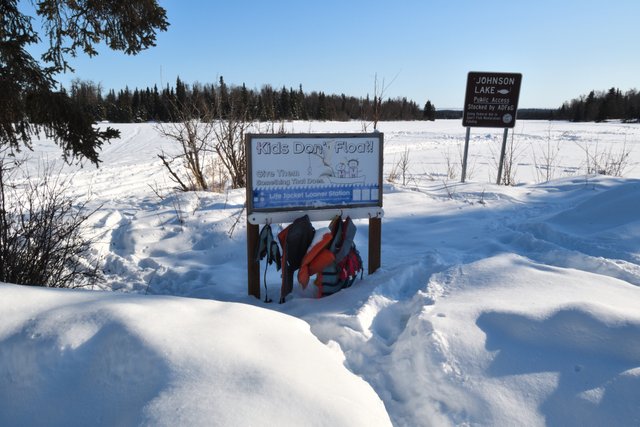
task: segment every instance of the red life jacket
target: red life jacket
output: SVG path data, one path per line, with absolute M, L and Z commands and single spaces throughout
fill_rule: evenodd
M 336 229 L 334 239 L 329 249 L 335 254 L 335 260 L 324 269 L 317 277 L 315 282 L 319 289 L 320 296 L 324 296 L 332 294 L 344 288 L 350 287 L 354 282 L 359 272 L 363 276 L 362 260 L 354 242 L 354 238 L 357 230 L 355 225 L 349 216 L 343 221 L 339 218 Z

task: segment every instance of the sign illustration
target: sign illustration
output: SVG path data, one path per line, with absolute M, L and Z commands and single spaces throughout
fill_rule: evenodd
M 322 135 L 304 134 L 276 135 L 253 134 L 247 136 L 248 174 L 248 212 L 282 210 L 295 210 L 376 206 L 382 206 L 382 133 L 375 134 L 326 134 Z

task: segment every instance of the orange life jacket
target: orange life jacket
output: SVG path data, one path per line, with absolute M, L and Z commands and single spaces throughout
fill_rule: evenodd
M 306 289 L 311 276 L 320 273 L 335 260 L 335 255 L 328 249 L 333 239 L 334 235 L 329 228 L 323 230 L 317 230 L 309 249 L 303 258 L 298 274 L 298 280 L 302 287 Z

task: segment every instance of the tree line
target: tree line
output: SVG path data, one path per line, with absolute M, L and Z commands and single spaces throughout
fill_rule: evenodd
M 611 119 L 617 119 L 625 121 L 640 121 L 640 93 L 634 89 L 630 90 L 623 94 L 619 89 L 613 87 L 606 91 L 596 91 L 592 90 L 587 96 L 583 95 L 570 101 L 564 103 L 555 113 L 556 119 L 580 122 L 585 121 L 591 121 L 600 122 Z
M 379 96 L 360 98 L 343 94 L 338 95 L 315 91 L 308 93 L 303 90 L 301 85 L 296 89 L 283 87 L 278 90 L 267 84 L 259 90 L 247 88 L 245 84 L 239 86 L 227 84 L 222 76 L 216 84 L 187 84 L 178 77 L 174 86 L 137 88 L 132 90 L 127 87 L 116 92 L 113 88 L 104 94 L 101 86 L 91 81 L 73 80 L 67 93 L 84 111 L 89 111 L 96 121 L 105 121 L 121 123 L 144 122 L 150 121 L 169 122 L 183 116 L 185 108 L 189 108 L 194 116 L 206 116 L 224 119 L 232 115 L 242 115 L 243 119 L 265 121 L 300 120 L 373 120 L 373 115 L 378 114 L 378 120 L 435 120 L 436 107 L 428 100 L 422 108 L 415 102 L 404 97 L 382 100 Z
M 527 108 L 518 110 L 518 119 L 525 120 L 564 120 L 576 122 L 601 122 L 607 120 L 620 120 L 628 122 L 640 122 L 640 93 L 635 89 L 629 90 L 624 94 L 617 88 L 613 87 L 606 91 L 597 91 L 593 90 L 587 95 L 582 95 L 577 98 L 564 102 L 560 108 L 554 109 Z M 463 110 L 437 110 L 435 114 L 435 119 L 461 119 L 463 115 Z
M 518 108 L 517 117 L 520 120 L 559 120 L 557 112 L 558 110 L 554 109 L 534 108 Z M 463 115 L 463 111 L 460 109 L 452 110 L 454 109 L 448 109 L 444 110 L 437 110 L 435 113 L 435 119 L 462 119 Z
M 93 82 L 76 79 L 71 84 L 68 94 L 84 111 L 88 111 L 96 121 L 106 121 L 120 123 L 145 122 L 150 121 L 169 122 L 183 115 L 182 109 L 188 104 L 196 116 L 206 110 L 209 116 L 225 118 L 240 111 L 246 120 L 272 121 L 293 120 L 373 120 L 376 113 L 381 121 L 410 120 L 461 119 L 462 110 L 437 110 L 429 99 L 422 108 L 416 102 L 403 97 L 383 100 L 374 95 L 374 99 L 334 94 L 328 95 L 321 91 L 304 92 L 301 85 L 296 89 L 283 87 L 278 90 L 267 84 L 259 90 L 247 88 L 245 84 L 239 86 L 227 85 L 222 76 L 216 84 L 185 83 L 178 76 L 174 86 L 168 85 L 159 89 L 156 84 L 152 88 L 111 90 L 104 94 L 100 85 Z M 623 93 L 614 86 L 607 91 L 594 91 L 563 103 L 558 109 L 518 109 L 518 119 L 565 120 L 577 122 L 592 121 L 599 122 L 612 119 L 627 121 L 640 121 L 640 92 L 634 89 Z

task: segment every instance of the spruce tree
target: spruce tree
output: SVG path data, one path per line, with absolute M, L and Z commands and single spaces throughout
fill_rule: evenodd
M 282 120 L 286 120 L 291 119 L 291 106 L 290 102 L 289 93 L 284 85 L 280 92 L 278 102 L 278 106 L 277 110 L 278 118 Z
M 434 121 L 435 119 L 435 112 L 436 112 L 435 108 L 432 103 L 428 100 L 425 105 L 424 109 L 423 110 L 423 119 L 425 120 Z
M 231 102 L 229 96 L 228 90 L 224 80 L 223 76 L 220 76 L 219 81 L 219 106 L 218 111 L 221 118 L 227 118 L 231 110 Z
M 318 101 L 316 113 L 316 117 L 314 118 L 321 120 L 326 120 L 327 118 L 327 114 L 326 97 L 324 93 L 325 92 L 320 92 L 318 96 Z
M 187 90 L 186 86 L 181 80 L 178 75 L 176 79 L 176 97 L 178 105 L 179 108 L 183 108 L 187 100 Z
M 64 159 L 83 157 L 98 164 L 98 151 L 104 142 L 119 136 L 118 132 L 110 127 L 105 130 L 93 128 L 93 115 L 85 110 L 64 91 L 57 90 L 56 74 L 73 70 L 67 60 L 68 55 L 74 56 L 80 51 L 90 56 L 98 54 L 94 46 L 103 42 L 111 49 L 133 54 L 155 45 L 156 32 L 167 30 L 166 11 L 158 5 L 156 0 L 104 0 L 97 2 L 70 0 L 40 0 L 35 3 L 35 12 L 42 20 L 48 48 L 39 61 L 27 51 L 29 46 L 39 42 L 40 36 L 32 24 L 32 17 L 24 13 L 25 3 L 17 0 L 0 0 L 0 148 L 5 147 L 18 151 L 23 147 L 31 148 L 31 138 L 42 131 L 62 148 Z

